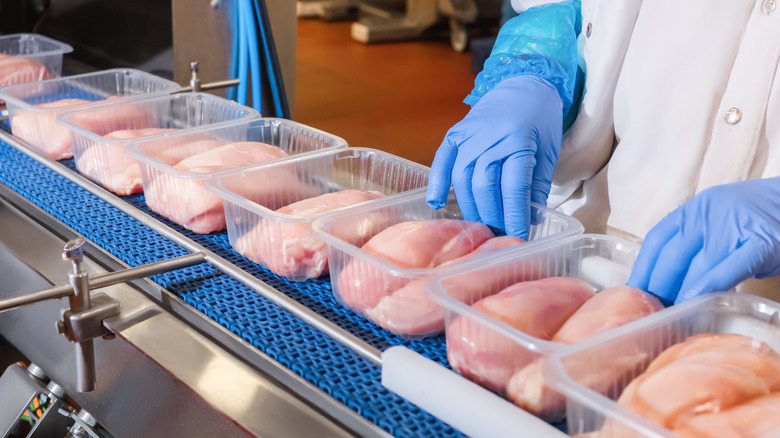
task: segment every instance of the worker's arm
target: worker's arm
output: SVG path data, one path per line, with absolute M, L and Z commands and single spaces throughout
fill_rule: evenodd
M 492 52 L 475 83 L 475 87 L 465 101 L 473 107 L 468 115 L 449 130 L 433 161 L 427 196 L 428 204 L 437 209 L 445 204 L 451 183 L 466 220 L 480 221 L 505 230 L 509 234 L 527 238 L 530 226 L 530 202 L 546 205 L 561 142 L 564 117 L 572 104 L 577 77 L 577 37 L 579 30 L 579 0 L 552 4 L 532 8 L 510 20 L 502 27 Z
M 729 290 L 748 277 L 763 278 L 780 275 L 780 176 L 716 186 L 700 192 L 663 219 L 648 233 L 635 264 L 628 284 L 651 292 L 670 301 L 681 302 L 707 292 Z
M 575 97 L 578 63 L 577 38 L 580 32 L 581 22 L 580 4 L 578 0 L 536 6 L 507 21 L 501 29 L 489 57 L 484 63 L 482 71 L 477 75 L 474 88 L 464 101 L 473 107 L 485 94 L 495 88 L 497 84 L 506 79 L 521 75 L 535 75 L 551 83 L 557 90 L 562 101 L 564 114 L 570 109 Z

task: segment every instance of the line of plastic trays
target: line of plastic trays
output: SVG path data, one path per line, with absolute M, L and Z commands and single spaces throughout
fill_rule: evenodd
M 780 349 L 777 304 L 760 298 L 729 293 L 712 295 L 666 309 L 619 328 L 571 346 L 535 338 L 472 308 L 467 289 L 478 282 L 482 296 L 492 295 L 510 285 L 533 278 L 564 276 L 582 279 L 598 291 L 625 283 L 639 249 L 634 243 L 603 235 L 582 235 L 583 228 L 575 219 L 542 206 L 533 206 L 530 241 L 445 267 L 424 269 L 405 267 L 403 261 L 391 262 L 361 248 L 378 231 L 403 222 L 462 218 L 453 194 L 444 208 L 432 211 L 424 201 L 429 168 L 375 149 L 350 147 L 336 136 L 287 120 L 264 118 L 251 109 L 211 95 L 195 93 L 175 94 L 178 84 L 133 69 L 118 69 L 5 87 L 0 96 L 6 102 L 13 133 L 56 160 L 63 145 L 72 145 L 76 165 L 81 173 L 120 195 L 142 190 L 151 209 L 196 232 L 217 232 L 226 227 L 231 246 L 251 260 L 296 282 L 330 272 L 334 295 L 345 305 L 338 279 L 350 265 L 360 264 L 365 278 L 381 279 L 391 289 L 413 290 L 412 300 L 385 311 L 396 318 L 424 307 L 438 312 L 442 327 L 398 333 L 412 338 L 436 334 L 460 317 L 470 320 L 474 331 L 487 331 L 486 339 L 511 346 L 507 361 L 518 355 L 544 358 L 543 383 L 561 392 L 566 405 L 569 434 L 599 432 L 606 420 L 618 422 L 640 436 L 669 437 L 676 435 L 615 403 L 624 385 L 643 370 L 638 366 L 633 374 L 620 374 L 616 381 L 594 383 L 593 377 L 609 375 L 621 358 L 641 355 L 649 361 L 670 345 L 698 333 L 740 333 L 768 343 L 776 350 Z M 197 170 L 176 167 L 176 161 L 210 149 L 239 142 L 260 142 L 279 147 L 286 155 L 265 162 L 212 171 L 208 160 Z M 340 190 L 377 191 L 385 196 L 331 211 L 310 213 L 304 217 L 279 209 L 292 203 Z M 151 134 L 135 138 L 104 138 L 110 131 L 151 128 Z M 83 100 L 64 108 L 41 108 L 34 105 L 65 99 Z M 36 37 L 0 38 L 0 54 L 8 41 L 36 41 Z M 369 308 L 350 307 L 358 313 L 373 319 Z M 399 332 L 391 323 L 387 328 Z

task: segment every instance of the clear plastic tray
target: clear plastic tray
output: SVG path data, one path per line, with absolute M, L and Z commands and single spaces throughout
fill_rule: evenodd
M 554 277 L 571 277 L 586 281 L 597 292 L 611 287 L 625 285 L 639 250 L 639 245 L 612 236 L 589 234 L 582 235 L 525 248 L 521 246 L 508 249 L 504 255 L 480 261 L 463 263 L 458 269 L 439 274 L 427 284 L 426 294 L 443 308 L 448 342 L 453 335 L 449 329 L 458 318 L 457 336 L 480 343 L 480 351 L 501 351 L 488 364 L 482 365 L 468 377 L 503 396 L 512 376 L 522 370 L 529 376 L 538 377 L 533 388 L 519 391 L 523 396 L 512 401 L 533 413 L 551 421 L 562 420 L 565 400 L 557 394 L 544 394 L 542 398 L 524 397 L 527 392 L 537 394 L 536 390 L 549 391 L 541 377 L 541 358 L 567 345 L 534 337 L 472 307 L 480 299 L 493 295 L 512 285 L 525 281 Z M 458 360 L 462 367 L 477 369 L 478 359 L 468 355 Z
M 310 225 L 325 213 L 319 211 L 304 217 L 276 210 L 292 203 L 324 194 L 345 190 L 375 191 L 385 195 L 385 199 L 407 191 L 424 188 L 427 184 L 429 168 L 382 151 L 368 148 L 349 148 L 306 157 L 302 157 L 225 173 L 207 182 L 207 187 L 224 200 L 229 238 L 233 248 L 251 260 L 288 279 L 301 281 L 328 273 L 328 249 L 324 242 L 310 234 Z M 255 190 L 250 195 L 245 187 L 260 187 L 259 180 L 277 183 L 275 193 Z M 372 199 L 361 196 L 349 195 L 349 202 L 358 202 L 353 206 L 341 207 L 337 211 L 348 211 Z M 355 230 L 358 224 L 354 221 L 349 229 Z
M 69 158 L 73 156 L 70 133 L 67 128 L 55 122 L 56 117 L 66 112 L 91 108 L 110 103 L 117 103 L 144 96 L 167 95 L 181 87 L 176 83 L 139 70 L 131 69 L 112 69 L 101 71 L 10 86 L 0 90 L 0 99 L 5 100 L 13 135 L 21 139 L 50 158 L 55 160 Z M 37 105 L 61 101 L 65 99 L 75 99 L 64 106 L 42 108 Z
M 347 143 L 341 138 L 289 120 L 272 118 L 261 118 L 215 127 L 209 126 L 170 134 L 163 138 L 134 141 L 127 145 L 126 154 L 140 163 L 141 178 L 147 204 L 152 210 L 193 231 L 200 233 L 208 233 L 225 229 L 225 215 L 222 198 L 205 189 L 206 182 L 231 169 L 223 164 L 213 171 L 196 172 L 174 167 L 179 161 L 210 149 L 238 142 L 260 142 L 277 147 L 289 157 L 299 157 L 347 147 Z M 287 160 L 281 153 L 277 159 L 262 153 L 263 164 Z M 252 162 L 233 167 L 247 167 Z M 241 175 L 253 173 L 246 169 Z M 322 172 L 318 167 L 311 170 Z M 275 153 L 278 149 L 268 148 Z M 171 156 L 174 149 L 176 157 Z
M 363 278 L 375 278 L 387 285 L 387 290 L 400 290 L 415 280 L 414 291 L 419 292 L 418 303 L 411 307 L 424 312 L 423 306 L 433 305 L 423 296 L 423 287 L 432 275 L 442 272 L 444 267 L 425 269 L 403 267 L 361 249 L 371 236 L 352 242 L 346 241 L 342 236 L 355 227 L 356 220 L 374 220 L 382 225 L 380 230 L 403 222 L 436 219 L 463 219 L 452 191 L 444 208 L 433 210 L 427 205 L 425 191 L 417 191 L 387 200 L 378 200 L 368 205 L 354 208 L 339 214 L 332 214 L 324 216 L 313 223 L 312 232 L 329 245 L 329 261 L 333 292 L 340 302 L 394 333 L 411 338 L 426 337 L 440 332 L 444 325 L 435 320 L 430 327 L 427 323 L 417 327 L 417 318 L 410 315 L 407 298 L 399 297 L 398 304 L 393 304 L 394 297 L 370 309 L 365 304 L 351 305 L 344 299 L 339 280 L 342 271 L 354 261 L 356 265 L 349 269 Z M 529 249 L 538 244 L 581 234 L 583 226 L 573 218 L 545 207 L 532 205 L 532 224 L 529 241 L 515 248 Z M 457 269 L 459 262 L 448 265 L 446 269 Z M 498 251 L 485 257 L 505 252 L 512 248 Z M 401 322 L 397 316 L 403 316 L 405 321 Z
M 73 48 L 69 45 L 41 35 L 28 33 L 21 33 L 0 36 L 0 54 L 13 56 L 0 56 L 0 87 L 17 84 L 59 77 L 61 75 L 63 54 L 72 52 Z
M 133 101 L 103 105 L 98 108 L 75 111 L 61 115 L 55 120 L 70 130 L 76 167 L 85 176 L 119 195 L 127 195 L 142 191 L 140 169 L 137 160 L 126 156 L 124 149 L 129 142 L 142 138 L 160 138 L 194 128 L 210 126 L 215 128 L 261 117 L 257 111 L 229 100 L 205 93 L 185 93 L 172 95 L 140 98 Z M 146 131 L 133 133 L 131 137 L 105 139 L 104 135 L 120 131 L 142 129 Z
M 544 373 L 551 385 L 567 397 L 567 421 L 570 434 L 592 433 L 600 438 L 635 436 L 655 438 L 670 438 L 678 435 L 616 402 L 626 385 L 645 370 L 649 362 L 670 346 L 699 333 L 739 334 L 764 342 L 776 351 L 780 352 L 780 304 L 760 297 L 729 292 L 704 295 L 559 351 L 551 355 L 544 368 Z M 610 422 L 609 432 L 601 430 L 606 421 Z

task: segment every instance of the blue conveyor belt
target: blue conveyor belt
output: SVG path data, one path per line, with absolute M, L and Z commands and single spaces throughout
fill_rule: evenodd
M 181 297 L 185 302 L 237 335 L 351 409 L 395 436 L 438 437 L 462 436 L 458 431 L 381 386 L 381 369 L 341 344 L 211 266 L 203 264 L 151 277 L 156 283 Z M 185 250 L 99 198 L 4 142 L 0 141 L 0 181 L 47 212 L 132 267 L 187 254 Z M 148 210 L 142 195 L 122 197 L 127 202 L 239 267 L 382 351 L 393 345 L 403 345 L 446 366 L 446 352 L 443 336 L 417 341 L 409 341 L 389 333 L 341 305 L 333 298 L 330 281 L 324 280 L 291 282 L 247 260 L 231 249 L 226 232 L 201 235 L 191 232 Z M 62 164 L 74 169 L 73 160 L 61 160 Z

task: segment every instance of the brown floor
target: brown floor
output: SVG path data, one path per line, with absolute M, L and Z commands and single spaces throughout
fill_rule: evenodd
M 470 68 L 471 57 L 469 53 L 458 53 L 449 46 L 448 41 L 424 41 L 366 45 L 350 39 L 350 22 L 325 22 L 315 19 L 298 19 L 295 120 L 302 123 L 342 137 L 352 146 L 380 149 L 425 165 L 429 165 L 447 130 L 466 115 L 469 107 L 461 101 L 471 90 L 475 77 Z

